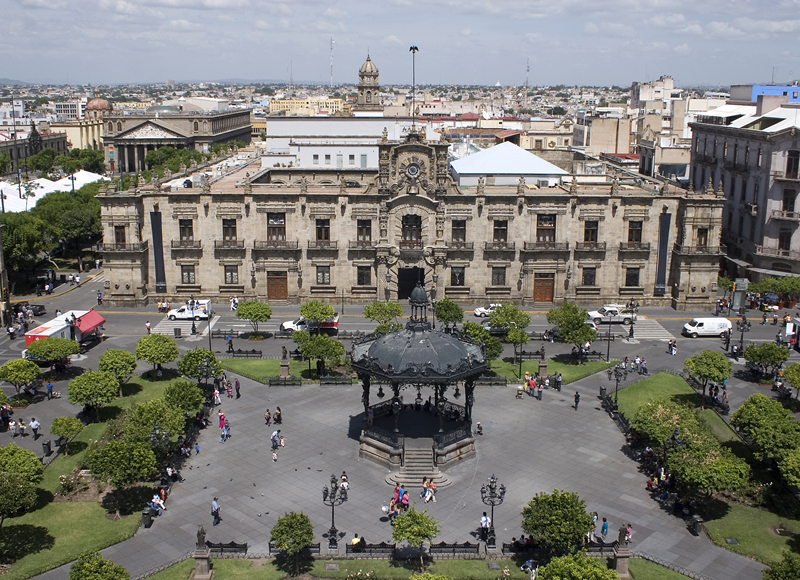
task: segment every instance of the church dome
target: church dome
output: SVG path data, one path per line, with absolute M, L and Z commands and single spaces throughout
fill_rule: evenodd
M 359 74 L 363 74 L 376 75 L 378 74 L 378 69 L 371 60 L 369 56 L 368 56 L 365 62 L 359 70 Z
M 89 101 L 86 106 L 86 110 L 111 110 L 111 106 L 105 99 L 99 98 L 94 98 Z

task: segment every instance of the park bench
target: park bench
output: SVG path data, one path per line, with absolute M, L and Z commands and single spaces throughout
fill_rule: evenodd
M 533 553 L 536 549 L 536 545 L 522 545 L 522 546 L 515 542 L 510 543 L 502 543 L 502 555 L 515 554 L 529 554 Z
M 313 555 L 320 555 L 320 543 L 315 543 L 317 544 L 312 544 L 302 549 L 299 553 L 299 557 L 307 558 Z M 287 556 L 286 552 L 276 548 L 274 542 L 269 542 L 269 555 L 272 556 L 280 555 L 283 556 Z
M 520 350 L 517 356 L 519 360 L 545 360 L 545 351 L 544 346 L 538 350 L 534 351 L 528 351 Z
M 449 544 L 442 542 L 435 544 L 430 544 L 429 553 L 433 558 L 434 556 L 455 558 L 457 556 L 464 557 L 475 556 L 475 557 L 479 556 L 480 544 L 467 542 L 461 544 L 457 543 Z
M 356 558 L 385 558 L 392 559 L 394 555 L 396 544 L 390 544 L 383 542 L 376 544 L 354 545 L 348 543 L 346 545 L 346 555 L 355 557 Z
M 302 355 L 298 348 L 293 351 L 291 351 L 287 354 L 289 354 L 289 358 L 292 360 L 302 361 L 303 360 Z
M 236 331 L 231 329 L 212 329 L 211 334 L 211 338 L 225 338 L 226 336 L 237 337 L 237 338 L 241 335 L 240 331 Z
M 209 550 L 214 553 L 247 553 L 248 543 L 243 543 L 239 544 L 234 542 L 224 543 L 213 543 L 209 541 L 206 541 L 206 545 Z
M 293 334 L 293 331 L 289 330 L 279 330 L 274 333 L 274 338 L 291 338 Z
M 287 377 L 270 377 L 264 379 L 268 386 L 272 387 L 275 386 L 298 386 L 302 385 L 302 379 L 303 378 L 291 375 Z
M 507 386 L 507 379 L 504 377 L 491 377 L 483 376 L 476 379 L 475 384 L 479 385 L 500 386 Z
M 319 378 L 320 385 L 348 385 L 352 384 L 352 378 L 345 376 L 330 375 L 324 376 Z
M 572 355 L 575 358 L 580 358 L 588 362 L 595 361 L 599 361 L 604 359 L 604 355 L 600 352 L 596 350 L 593 350 L 589 352 L 585 351 L 581 352 L 573 348 Z
M 585 546 L 588 553 L 604 555 L 613 556 L 614 550 L 619 544 L 619 542 L 615 540 L 615 541 L 610 543 L 600 542 L 591 542 L 586 544 Z
M 261 359 L 263 354 L 261 350 L 248 350 L 236 349 L 238 350 L 229 351 L 233 358 Z

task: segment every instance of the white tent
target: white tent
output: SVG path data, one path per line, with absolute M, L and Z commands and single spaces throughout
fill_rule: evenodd
M 100 175 L 83 170 L 80 170 L 71 176 L 67 176 L 55 182 L 58 190 L 65 191 L 72 191 L 72 180 L 74 177 L 74 186 L 76 190 L 87 184 L 96 182 L 104 179 L 109 180 Z
M 0 183 L 0 188 L 4 197 L 3 202 L 3 208 L 6 212 L 10 212 L 14 213 L 22 211 L 26 211 L 36 205 L 39 200 L 47 194 L 61 189 L 53 181 L 43 178 L 30 181 L 35 186 L 32 190 L 33 196 L 26 199 L 20 198 L 20 192 L 25 193 L 24 183 L 21 189 L 19 185 L 6 182 Z

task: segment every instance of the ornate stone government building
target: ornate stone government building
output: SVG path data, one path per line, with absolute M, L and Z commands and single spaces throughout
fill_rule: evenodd
M 487 185 L 489 174 L 472 186 L 459 186 L 452 177 L 446 140 L 427 141 L 424 134 L 412 129 L 401 141 L 378 140 L 378 169 L 350 167 L 261 168 L 257 161 L 200 188 L 167 190 L 156 183 L 123 192 L 101 191 L 104 260 L 109 288 L 105 300 L 114 305 L 141 305 L 158 300 L 183 301 L 191 296 L 226 302 L 231 296 L 274 303 L 295 303 L 311 299 L 351 303 L 406 299 L 420 280 L 434 300 L 447 296 L 466 305 L 488 302 L 511 302 L 549 306 L 566 300 L 595 305 L 623 300 L 682 309 L 704 308 L 714 301 L 720 259 L 725 249 L 719 245 L 724 200 L 713 193 L 666 188 L 651 189 L 624 178 L 593 176 L 568 177 L 555 187 L 529 185 L 520 177 L 518 185 Z

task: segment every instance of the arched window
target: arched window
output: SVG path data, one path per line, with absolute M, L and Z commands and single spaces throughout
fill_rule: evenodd
M 199 124 L 196 120 L 194 123 L 194 132 L 199 132 Z
M 117 131 L 120 132 L 122 131 L 122 124 L 121 122 L 117 122 Z
M 371 103 L 371 93 L 372 92 L 368 91 L 366 93 L 366 103 Z
M 109 132 L 113 132 L 113 122 L 109 122 L 108 125 L 108 130 Z

